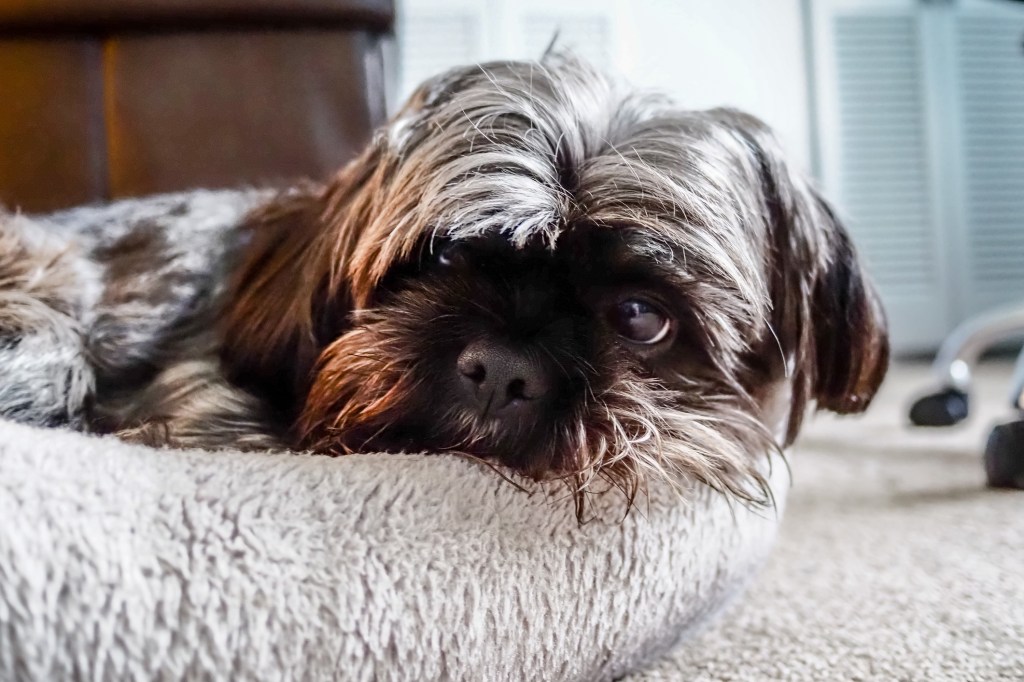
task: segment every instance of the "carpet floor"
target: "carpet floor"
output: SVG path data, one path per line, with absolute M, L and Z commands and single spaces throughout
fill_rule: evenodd
M 895 366 L 870 412 L 860 419 L 819 415 L 811 421 L 791 456 L 794 484 L 776 551 L 747 594 L 706 633 L 629 682 L 692 680 L 874 680 L 925 681 L 1024 680 L 1024 492 L 986 489 L 981 455 L 990 425 L 1009 414 L 1006 397 L 1011 365 L 996 363 L 979 368 L 972 417 L 967 424 L 949 429 L 916 429 L 908 425 L 906 411 L 911 399 L 930 384 L 925 365 Z

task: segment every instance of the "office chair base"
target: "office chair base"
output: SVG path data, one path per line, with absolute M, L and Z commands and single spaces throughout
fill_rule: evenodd
M 989 487 L 1024 489 L 1024 418 L 1018 420 L 998 425 L 991 431 L 986 447 L 984 459 Z
M 954 388 L 947 388 L 940 391 L 920 397 L 910 409 L 909 417 L 913 424 L 919 426 L 942 427 L 954 425 L 966 419 L 969 413 L 969 398 L 967 393 Z

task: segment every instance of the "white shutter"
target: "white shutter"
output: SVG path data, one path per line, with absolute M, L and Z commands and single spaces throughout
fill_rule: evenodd
M 922 91 L 921 60 L 915 19 L 910 16 L 863 16 L 839 14 L 834 23 L 839 93 L 840 130 L 843 149 L 841 194 L 850 219 L 850 227 L 883 293 L 894 299 L 919 297 L 933 293 L 936 283 L 935 255 L 932 248 L 931 191 Z
M 954 26 L 960 145 L 961 199 L 967 282 L 964 303 L 971 313 L 1010 301 L 1024 301 L 1024 46 L 1024 11 L 1011 4 L 978 3 L 961 7 L 955 16 Z
M 929 85 L 917 3 L 910 0 L 872 1 L 828 0 L 814 3 L 815 80 L 819 118 L 818 123 L 822 176 L 827 194 L 839 203 L 840 211 L 878 287 L 889 315 L 893 346 L 902 351 L 934 347 L 947 330 L 949 317 L 945 255 L 939 227 L 931 125 L 927 93 Z
M 933 349 L 953 326 L 996 305 L 1024 300 L 1024 4 L 975 0 L 939 3 L 896 0 L 815 0 L 812 9 L 822 174 L 828 190 L 838 196 L 881 289 L 887 307 L 897 350 Z

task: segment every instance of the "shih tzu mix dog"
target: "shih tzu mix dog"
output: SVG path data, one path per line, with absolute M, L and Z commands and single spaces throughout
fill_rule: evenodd
M 731 110 L 687 111 L 662 98 L 628 90 L 568 56 L 533 62 L 501 62 L 452 70 L 425 83 L 360 156 L 325 183 L 281 191 L 193 192 L 76 209 L 38 218 L 0 213 L 0 415 L 24 422 L 107 433 L 150 444 L 210 448 L 292 448 L 327 453 L 422 451 L 465 453 L 533 479 L 562 478 L 581 504 L 593 481 L 604 479 L 633 495 L 651 476 L 688 477 L 748 501 L 762 501 L 768 491 L 758 454 L 791 443 L 809 405 L 844 413 L 864 411 L 887 370 L 888 346 L 884 317 L 848 236 L 827 204 L 784 159 L 768 128 L 753 117 Z

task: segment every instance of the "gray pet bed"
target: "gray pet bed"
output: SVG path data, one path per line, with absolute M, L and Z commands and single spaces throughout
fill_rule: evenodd
M 777 513 L 750 511 L 699 485 L 688 486 L 683 495 L 659 485 L 623 521 L 623 497 L 603 494 L 592 508 L 598 519 L 580 527 L 560 486 L 537 486 L 521 492 L 486 467 L 451 456 L 361 455 L 335 459 L 308 455 L 157 451 L 113 440 L 0 423 L 0 679 L 88 679 L 603 680 L 618 677 L 649 662 L 698 628 L 742 587 L 763 560 L 776 532 Z M 775 466 L 771 482 L 780 505 L 789 486 L 785 466 Z

